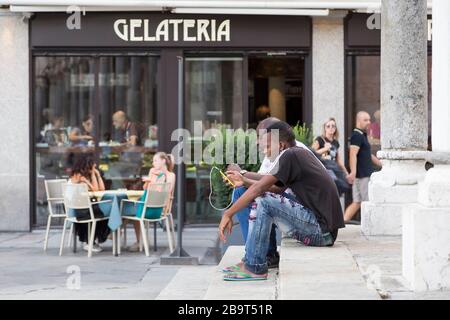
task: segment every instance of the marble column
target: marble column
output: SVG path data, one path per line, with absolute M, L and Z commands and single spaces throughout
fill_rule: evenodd
M 404 208 L 403 215 L 403 274 L 415 291 L 438 290 L 450 290 L 450 142 L 448 138 L 450 118 L 450 16 L 450 0 L 433 0 L 433 28 L 432 43 L 433 47 L 432 84 L 432 152 L 428 154 L 428 161 L 434 164 L 434 168 L 427 171 L 424 181 L 419 184 L 418 203 Z
M 369 201 L 362 204 L 361 219 L 362 232 L 367 235 L 401 235 L 402 215 L 402 209 L 404 205 L 416 202 L 417 197 L 418 183 L 423 179 L 425 172 L 425 158 L 427 146 L 427 30 L 427 0 L 402 0 L 396 1 L 382 0 L 381 15 L 381 149 L 378 153 L 378 157 L 382 159 L 383 167 L 381 171 L 373 174 L 369 186 Z
M 29 121 L 29 53 L 28 20 L 23 21 L 21 14 L 0 12 L 0 108 L 1 112 L 0 123 L 0 164 L 0 231 L 29 231 L 31 227 L 30 214 L 30 169 L 29 165 L 30 151 L 30 142 Z
M 312 45 L 313 95 L 312 101 L 313 105 L 312 123 L 314 135 L 317 136 L 321 134 L 323 124 L 326 119 L 333 116 L 336 120 L 339 132 L 345 132 L 344 122 L 345 116 L 345 89 L 344 73 L 345 59 L 344 36 L 344 19 L 347 13 L 346 11 L 335 11 L 327 17 L 312 17 L 313 30 Z M 344 146 L 346 142 L 343 134 L 340 134 L 339 141 L 341 148 L 339 148 L 341 158 L 345 160 L 346 156 Z

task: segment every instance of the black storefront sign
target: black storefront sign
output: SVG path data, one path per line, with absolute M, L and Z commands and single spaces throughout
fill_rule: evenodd
M 351 13 L 345 18 L 345 47 L 348 49 L 369 48 L 380 48 L 381 42 L 381 18 L 380 14 L 373 14 Z M 431 16 L 428 16 L 429 26 L 429 37 L 428 46 L 431 50 Z
M 92 47 L 96 48 L 111 47 L 183 48 L 218 47 L 243 48 L 309 48 L 311 43 L 311 22 L 309 17 L 283 16 L 272 16 L 180 15 L 165 13 L 88 13 L 81 16 L 80 29 L 68 29 L 67 21 L 71 15 L 63 13 L 37 13 L 31 21 L 31 44 L 32 48 L 45 47 Z

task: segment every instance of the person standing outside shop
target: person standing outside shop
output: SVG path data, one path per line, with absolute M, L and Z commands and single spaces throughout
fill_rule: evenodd
M 323 125 L 322 130 L 322 134 L 315 139 L 311 147 L 323 158 L 329 160 L 335 161 L 346 175 L 348 175 L 347 170 L 343 162 L 340 158 L 339 153 L 339 149 L 340 145 L 338 141 L 339 137 L 339 133 L 337 127 L 335 118 L 330 117 Z
M 359 111 L 356 116 L 356 127 L 353 131 L 350 141 L 349 155 L 350 173 L 347 177 L 347 181 L 353 185 L 352 190 L 353 202 L 346 208 L 344 216 L 344 222 L 349 222 L 360 208 L 363 201 L 368 201 L 368 186 L 371 174 L 373 173 L 373 165 L 381 167 L 382 165 L 380 160 L 371 154 L 371 147 L 367 137 L 367 131 L 371 125 L 370 115 L 364 111 Z

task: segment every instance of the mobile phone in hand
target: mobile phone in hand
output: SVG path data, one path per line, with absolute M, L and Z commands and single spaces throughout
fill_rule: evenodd
M 224 174 L 226 173 L 223 173 L 219 168 L 219 171 L 223 178 L 230 183 L 233 187 L 234 188 L 236 187 L 234 183 Z

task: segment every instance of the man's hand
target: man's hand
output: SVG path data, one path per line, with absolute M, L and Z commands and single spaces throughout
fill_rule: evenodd
M 219 231 L 220 239 L 224 242 L 226 242 L 226 236 L 231 234 L 232 229 L 233 225 L 232 217 L 228 214 L 228 210 L 226 211 L 225 211 L 222 217 L 219 227 Z
M 372 163 L 376 166 L 380 168 L 382 168 L 382 162 L 374 155 L 370 156 L 372 157 Z
M 226 171 L 235 171 L 240 172 L 241 170 L 240 166 L 236 164 L 231 164 L 227 167 Z
M 244 185 L 244 178 L 239 172 L 233 171 L 227 171 L 226 174 L 228 178 L 232 181 L 235 187 L 239 187 Z M 224 181 L 227 185 L 232 187 L 226 179 L 224 179 Z
M 346 178 L 349 184 L 353 184 L 355 180 L 356 176 L 355 173 L 350 173 L 352 174 L 348 174 Z

